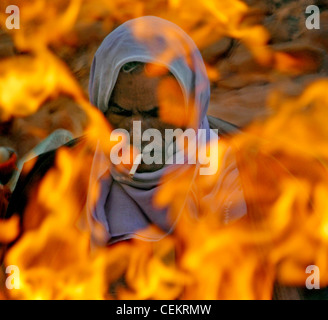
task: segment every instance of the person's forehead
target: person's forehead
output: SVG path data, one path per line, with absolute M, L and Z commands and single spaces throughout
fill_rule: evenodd
M 173 75 L 168 73 L 161 75 L 149 76 L 146 71 L 143 69 L 136 72 L 127 73 L 122 71 L 120 72 L 111 97 L 110 101 L 113 101 L 123 107 L 125 106 L 128 107 L 137 104 L 141 107 L 149 108 L 151 106 L 158 106 L 158 89 L 161 82 L 169 78 L 177 81 Z
M 138 72 L 132 72 L 128 73 L 121 71 L 119 73 L 116 83 L 114 87 L 114 91 L 118 89 L 119 88 L 125 87 L 132 88 L 138 88 L 139 90 L 143 88 L 147 89 L 158 85 L 160 81 L 164 77 L 160 76 L 151 77 L 146 74 L 144 70 L 142 70 Z

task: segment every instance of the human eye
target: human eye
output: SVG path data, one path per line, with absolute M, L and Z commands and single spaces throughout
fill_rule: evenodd
M 159 108 L 157 107 L 152 108 L 151 110 L 145 111 L 142 113 L 145 115 L 151 117 L 157 118 L 159 115 Z
M 122 116 L 131 116 L 133 111 L 125 109 L 114 103 L 115 104 L 111 104 L 110 102 L 108 111 L 114 114 Z

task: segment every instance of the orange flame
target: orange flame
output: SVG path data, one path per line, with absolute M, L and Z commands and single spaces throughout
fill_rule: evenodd
M 13 299 L 270 299 L 275 281 L 285 284 L 304 285 L 306 275 L 304 271 L 307 265 L 315 264 L 321 268 L 321 286 L 328 285 L 327 258 L 328 221 L 326 200 L 328 193 L 326 165 L 327 159 L 327 81 L 314 82 L 298 98 L 289 98 L 277 93 L 272 95 L 268 105 L 276 114 L 262 122 L 255 123 L 242 133 L 220 144 L 217 156 L 220 172 L 210 177 L 199 176 L 194 180 L 196 166 L 187 166 L 162 178 L 168 182 L 156 196 L 157 206 L 170 205 L 170 215 L 180 217 L 175 232 L 155 244 L 136 240 L 107 247 L 90 245 L 95 229 L 99 241 L 105 241 L 103 228 L 97 224 L 91 227 L 89 218 L 81 204 L 81 199 L 85 199 L 91 163 L 96 141 L 100 140 L 103 150 L 110 150 L 109 138 L 110 128 L 100 113 L 92 107 L 72 74 L 51 48 L 68 43 L 74 45 L 77 26 L 101 20 L 103 29 L 109 30 L 126 19 L 148 14 L 163 16 L 181 25 L 195 40 L 201 49 L 225 35 L 244 41 L 259 62 L 286 73 L 302 67 L 302 63 L 278 52 L 273 52 L 267 47 L 268 33 L 261 25 L 242 25 L 249 8 L 241 1 L 189 1 L 185 0 L 159 1 L 135 1 L 132 9 L 130 2 L 124 0 L 91 2 L 87 0 L 53 1 L 36 0 L 32 1 L 9 1 L 21 8 L 21 29 L 11 31 L 17 49 L 29 54 L 0 61 L 0 94 L 1 120 L 33 113 L 47 100 L 62 94 L 72 97 L 88 115 L 88 124 L 85 130 L 86 140 L 76 149 L 63 148 L 57 153 L 54 167 L 46 175 L 38 188 L 34 189 L 22 222 L 22 232 L 5 256 L 4 265 L 17 265 L 20 270 L 20 290 L 7 290 L 0 286 L 0 297 Z M 248 205 L 249 214 L 245 219 L 226 225 L 224 221 L 224 209 L 218 205 L 229 195 L 228 181 L 220 190 L 215 188 L 221 173 L 235 157 L 240 171 L 240 180 Z M 0 242 L 11 242 L 19 232 L 17 216 L 8 221 L 0 221 Z M 4 0 L 0 7 L 0 23 L 4 22 L 3 8 L 10 2 Z M 191 217 L 193 203 L 198 205 L 199 217 Z M 91 197 L 93 202 L 97 201 L 98 188 Z M 167 52 L 167 59 L 172 59 L 172 52 Z M 237 204 L 242 200 L 237 198 L 232 201 Z

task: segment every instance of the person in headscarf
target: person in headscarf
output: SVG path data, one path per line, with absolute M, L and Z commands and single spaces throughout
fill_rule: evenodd
M 126 129 L 133 142 L 133 121 L 141 121 L 141 134 L 150 128 L 158 129 L 165 138 L 165 129 L 192 128 L 205 137 L 199 140 L 205 144 L 213 140 L 217 141 L 225 133 L 236 130 L 235 126 L 219 119 L 215 119 L 206 115 L 210 98 L 210 85 L 202 57 L 195 43 L 181 28 L 169 21 L 154 16 L 145 16 L 125 22 L 108 35 L 97 50 L 92 63 L 89 86 L 90 102 L 102 112 L 114 129 Z M 93 160 L 88 195 L 92 193 L 95 183 L 100 183 L 100 195 L 95 205 L 87 196 L 86 207 L 88 213 L 105 227 L 109 244 L 128 239 L 136 238 L 148 241 L 157 241 L 173 231 L 179 217 L 173 219 L 167 215 L 168 208 L 158 208 L 154 203 L 154 196 L 161 186 L 162 178 L 169 169 L 185 165 L 177 161 L 182 154 L 182 163 L 185 163 L 184 153 L 175 144 L 174 148 L 164 140 L 160 147 L 163 152 L 162 163 L 148 164 L 142 161 L 133 177 L 128 170 L 118 169 L 102 151 L 98 144 Z M 225 209 L 225 222 L 233 221 L 245 215 L 247 210 L 245 202 L 240 202 L 234 206 L 228 196 L 221 204 Z M 222 177 L 229 173 L 228 181 L 231 194 L 236 193 L 242 199 L 242 191 L 238 179 L 238 170 L 235 163 L 230 163 L 226 172 L 222 172 Z M 167 98 L 169 102 L 163 111 L 162 100 Z M 49 162 L 49 166 L 42 166 L 42 176 L 53 162 Z M 19 183 L 20 187 L 16 194 L 24 189 L 24 183 Z M 142 144 L 140 152 L 145 153 L 146 144 Z M 160 232 L 147 227 L 154 224 Z M 175 162 L 168 161 L 173 152 Z M 210 128 L 217 127 L 219 135 Z M 13 206 L 10 211 L 18 210 Z M 164 88 L 163 83 L 170 84 Z
M 179 123 L 182 129 L 193 128 L 206 135 L 204 142 L 220 138 L 210 128 L 207 112 L 210 98 L 210 86 L 202 56 L 191 38 L 179 26 L 158 17 L 148 16 L 128 21 L 109 34 L 97 50 L 92 63 L 89 86 L 90 101 L 104 113 L 113 128 L 127 129 L 133 144 L 133 121 L 141 121 L 142 127 L 140 135 L 149 128 L 158 129 L 165 138 L 165 129 L 175 129 Z M 150 224 L 154 224 L 166 233 L 171 233 L 176 222 L 168 217 L 166 208 L 159 209 L 154 206 L 153 198 L 158 189 L 160 180 L 170 165 L 165 165 L 167 151 L 170 146 L 165 140 L 159 148 L 163 148 L 163 164 L 141 164 L 132 179 L 127 173 L 117 172 L 114 167 L 102 182 L 100 198 L 93 213 L 106 227 L 111 243 L 132 237 L 152 241 L 160 240 L 164 234 L 155 234 L 151 231 L 145 231 Z M 109 162 L 100 169 L 99 162 L 104 161 L 104 156 L 95 157 L 92 173 L 96 180 L 108 171 Z M 245 215 L 247 206 L 243 203 L 231 209 L 229 221 Z M 230 171 L 230 180 L 238 180 L 238 171 L 236 167 Z M 175 96 L 170 99 L 171 105 L 165 106 L 163 102 L 168 96 Z M 243 193 L 239 185 L 234 184 L 235 189 L 230 192 Z M 221 121 L 219 127 L 227 128 L 228 124 Z M 140 147 L 145 149 L 146 143 Z M 160 108 L 170 109 L 164 111 Z

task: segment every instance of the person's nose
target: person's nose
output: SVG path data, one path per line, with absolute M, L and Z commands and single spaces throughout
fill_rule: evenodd
M 126 123 L 127 131 L 129 132 L 130 138 L 130 143 L 133 144 L 133 141 L 137 139 L 139 141 L 141 141 L 142 135 L 145 130 L 146 130 L 142 115 L 138 113 L 136 113 L 130 117 Z
M 148 129 L 153 129 L 152 122 L 147 119 L 145 119 L 142 115 L 138 114 L 133 116 L 129 120 L 128 126 L 128 130 L 130 137 L 130 144 L 134 144 L 135 141 L 139 146 L 139 142 L 142 148 L 150 142 L 148 141 L 143 141 L 142 137 L 144 132 Z

